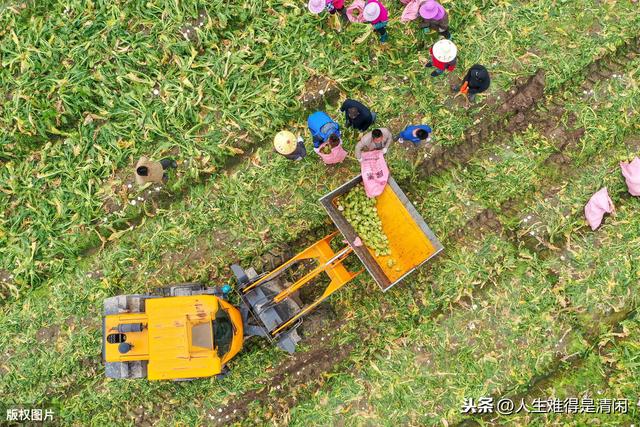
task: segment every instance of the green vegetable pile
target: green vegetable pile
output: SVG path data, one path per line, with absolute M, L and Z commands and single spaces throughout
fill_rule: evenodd
M 373 250 L 376 256 L 386 256 L 390 255 L 390 249 L 388 239 L 384 233 L 382 228 L 382 224 L 377 212 L 376 203 L 376 199 L 367 197 L 363 186 L 359 185 L 344 195 L 339 203 L 338 208 L 353 227 L 356 232 L 366 246 Z

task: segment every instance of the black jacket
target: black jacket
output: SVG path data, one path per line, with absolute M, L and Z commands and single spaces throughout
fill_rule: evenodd
M 351 99 L 346 99 L 339 110 L 345 112 L 345 119 L 347 127 L 353 127 L 361 131 L 366 131 L 373 122 L 373 117 L 370 110 L 365 106 L 359 102 Z M 354 107 L 358 110 L 359 114 L 355 119 L 351 120 L 348 114 L 348 108 Z
M 490 78 L 489 74 L 487 70 L 484 66 L 478 64 L 474 64 L 469 70 L 464 79 L 464 81 L 468 82 L 469 94 L 481 93 L 485 91 L 489 88 L 490 84 Z

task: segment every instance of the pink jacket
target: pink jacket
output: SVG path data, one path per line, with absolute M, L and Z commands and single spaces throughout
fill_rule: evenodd
M 406 5 L 403 11 L 400 21 L 404 23 L 414 20 L 419 16 L 419 7 L 427 0 L 401 0 L 402 3 Z
M 372 3 L 376 3 L 379 5 L 380 9 L 380 13 L 379 17 L 375 20 L 370 22 L 372 25 L 379 24 L 377 23 L 388 21 L 388 12 L 384 5 L 378 0 L 367 0 L 366 4 Z
M 351 5 L 347 7 L 346 12 L 348 17 L 351 22 L 360 23 L 364 23 L 363 11 L 365 4 L 365 0 L 355 0 Z M 357 16 L 353 12 L 357 10 L 358 11 Z

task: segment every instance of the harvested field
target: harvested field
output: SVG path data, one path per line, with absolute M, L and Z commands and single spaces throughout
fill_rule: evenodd
M 640 14 L 637 3 L 531 0 L 521 2 L 445 1 L 460 54 L 456 71 L 432 80 L 424 66 L 437 36 L 400 22 L 401 3 L 387 0 L 389 41 L 381 45 L 368 25 L 346 24 L 337 16 L 309 14 L 305 2 L 200 3 L 158 0 L 147 2 L 24 1 L 0 6 L 0 246 L 0 406 L 54 407 L 60 425 L 588 425 L 637 425 L 639 323 L 636 316 L 640 278 L 640 200 L 628 194 L 618 163 L 640 154 Z M 231 263 L 268 271 L 336 229 L 317 199 L 361 172 L 352 150 L 361 134 L 349 128 L 343 135 L 348 158 L 338 166 L 325 167 L 312 151 L 305 117 L 322 109 L 343 125 L 340 103 L 347 97 L 363 101 L 377 113 L 376 124 L 398 132 L 408 124 L 427 123 L 433 128 L 432 147 L 393 144 L 386 157 L 392 175 L 446 249 L 386 294 L 364 273 L 325 302 L 302 324 L 299 350 L 290 356 L 261 338 L 249 338 L 224 379 L 207 378 L 188 382 L 115 381 L 105 378 L 101 355 L 103 300 L 114 295 L 152 293 L 172 283 L 201 282 L 216 286 L 232 282 Z M 576 398 L 582 403 L 628 399 L 628 407 L 607 413 L 521 412 L 508 414 L 462 411 L 466 399 L 510 399 L 531 408 L 542 400 Z M 453 98 L 451 88 L 475 62 L 486 65 L 492 76 L 491 88 L 472 105 Z M 140 156 L 173 157 L 178 164 L 166 183 L 140 188 L 134 182 L 133 167 Z M 596 232 L 588 228 L 582 208 L 591 195 L 605 185 L 617 209 Z M 290 162 L 273 151 L 272 136 L 282 128 L 304 136 L 309 154 L 303 161 Z

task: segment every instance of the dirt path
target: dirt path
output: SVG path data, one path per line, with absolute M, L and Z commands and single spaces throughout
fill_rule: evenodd
M 544 96 L 545 84 L 544 71 L 540 70 L 525 82 L 516 82 L 515 88 L 510 90 L 505 94 L 497 95 L 494 102 L 501 98 L 505 101 L 496 109 L 496 115 L 492 117 L 486 113 L 477 118 L 478 125 L 465 131 L 465 141 L 452 147 L 437 147 L 433 149 L 428 158 L 422 162 L 422 170 L 425 175 L 433 175 L 458 165 L 467 163 L 479 149 L 486 145 L 495 134 L 502 132 L 511 132 L 524 130 L 529 123 L 536 119 L 528 116 L 538 114 L 532 109 Z M 607 78 L 621 69 L 640 53 L 640 37 L 636 36 L 617 49 L 592 63 L 554 92 L 561 93 L 578 85 L 586 91 L 598 80 Z M 549 115 L 547 119 L 541 117 L 537 119 L 543 129 L 554 129 L 554 116 Z M 552 103 L 554 108 L 563 108 L 556 101 Z M 559 138 L 563 135 L 554 135 Z

